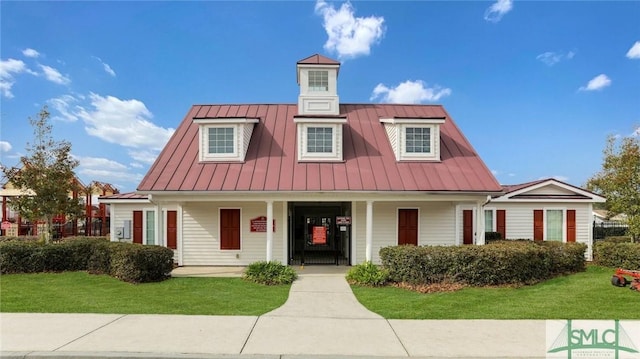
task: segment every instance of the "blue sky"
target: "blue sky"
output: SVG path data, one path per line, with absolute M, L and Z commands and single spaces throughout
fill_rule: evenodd
M 249 103 L 296 103 L 298 92 L 294 63 L 316 52 L 343 62 L 337 89 L 342 103 L 385 102 L 443 104 L 499 181 L 509 185 L 552 176 L 579 186 L 600 169 L 606 135 L 640 136 L 640 1 L 561 1 L 553 2 L 499 0 L 495 2 L 470 1 L 346 2 L 304 1 L 219 2 L 215 1 L 163 2 L 62 2 L 0 1 L 0 163 L 15 166 L 33 135 L 27 117 L 35 116 L 43 105 L 48 105 L 53 117 L 54 137 L 71 141 L 74 155 L 81 162 L 76 172 L 85 183 L 95 180 L 115 184 L 122 192 L 133 191 L 192 104 Z

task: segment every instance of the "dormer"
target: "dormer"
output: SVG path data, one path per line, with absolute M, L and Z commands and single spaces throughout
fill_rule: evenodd
M 339 115 L 339 99 L 337 93 L 337 78 L 340 65 L 338 61 L 333 60 L 318 54 L 316 54 L 297 62 L 297 81 L 300 87 L 300 92 L 298 102 L 298 115 Z
M 392 118 L 383 118 L 379 120 L 384 125 L 389 140 L 394 152 L 397 161 L 440 161 L 440 125 L 445 122 L 445 118 L 427 118 L 396 117 Z
M 194 118 L 193 122 L 199 125 L 199 162 L 242 162 L 244 161 L 255 124 L 259 122 L 258 118 L 253 118 L 239 117 L 241 118 L 229 117 L 222 118 L 214 117 L 206 117 L 202 118 Z

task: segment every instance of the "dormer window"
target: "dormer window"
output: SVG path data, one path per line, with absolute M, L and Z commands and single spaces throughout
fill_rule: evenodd
M 250 118 L 197 118 L 192 122 L 199 124 L 199 137 L 200 141 L 199 160 L 202 162 L 231 162 L 236 161 L 240 162 L 244 160 L 254 126 L 258 121 L 258 119 Z
M 328 92 L 328 71 L 309 70 L 309 92 Z
M 346 123 L 346 117 L 323 118 L 309 117 L 311 118 L 295 116 L 293 121 L 297 124 L 298 161 L 343 161 L 343 140 L 342 136 L 343 130 L 343 124 Z
M 440 124 L 444 123 L 444 119 L 440 118 L 393 118 L 389 119 L 381 119 L 386 131 L 397 161 L 440 161 L 440 156 L 439 146 L 440 140 Z

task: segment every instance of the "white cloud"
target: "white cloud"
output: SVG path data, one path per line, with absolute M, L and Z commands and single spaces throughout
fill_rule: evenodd
M 52 82 L 63 85 L 69 84 L 71 81 L 68 77 L 63 75 L 56 69 L 52 67 L 45 65 L 43 65 L 39 64 L 40 69 L 41 68 L 46 79 Z
M 9 142 L 5 141 L 0 141 L 0 152 L 7 152 L 11 151 L 12 147 L 12 146 Z
M 536 57 L 536 59 L 544 63 L 549 66 L 552 66 L 561 61 L 566 60 L 570 60 L 575 56 L 575 52 L 569 51 L 568 53 L 558 52 L 546 52 L 541 54 Z
M 640 126 L 636 128 L 635 131 L 632 132 L 631 136 L 634 137 L 640 137 Z
M 57 110 L 59 114 L 52 117 L 53 120 L 58 120 L 66 122 L 74 122 L 78 120 L 77 115 L 73 111 L 78 108 L 72 108 L 73 104 L 78 102 L 78 99 L 71 95 L 67 94 L 61 96 L 57 98 L 53 98 L 47 101 L 53 109 Z
M 106 158 L 94 157 L 82 157 L 74 156 L 79 162 L 78 173 L 85 177 L 102 182 L 112 183 L 115 181 L 123 181 L 133 183 L 137 183 L 141 180 L 143 176 L 137 173 L 131 173 L 129 168 L 125 165 L 115 161 Z
M 148 164 L 153 164 L 155 161 L 158 155 L 158 151 L 140 150 L 131 150 L 127 152 L 131 158 L 136 161 Z
M 629 59 L 640 59 L 640 41 L 636 41 L 633 46 L 629 49 L 626 55 Z
M 15 84 L 15 80 L 14 76 L 21 73 L 26 72 L 32 74 L 36 74 L 29 69 L 23 61 L 9 58 L 11 59 L 5 60 L 0 60 L 0 90 L 3 96 L 9 98 L 15 97 L 11 91 L 12 86 Z
M 141 101 L 133 99 L 129 100 L 124 100 L 111 96 L 104 97 L 92 92 L 89 96 L 92 108 L 88 110 L 80 106 L 74 114 L 84 121 L 86 125 L 85 129 L 89 134 L 109 142 L 132 148 L 141 148 L 149 150 L 161 150 L 175 130 L 171 128 L 162 128 L 151 122 L 152 114 Z
M 371 46 L 379 42 L 383 36 L 385 31 L 383 24 L 385 18 L 376 16 L 362 17 L 355 17 L 352 5 L 349 2 L 343 3 L 338 10 L 323 0 L 317 0 L 315 8 L 316 13 L 324 17 L 323 26 L 328 36 L 328 38 L 324 46 L 327 51 L 336 52 L 340 58 L 353 58 L 370 53 Z
M 115 71 L 111 68 L 109 64 L 105 63 L 101 58 L 94 56 L 92 56 L 96 59 L 102 64 L 105 72 L 106 72 L 113 77 L 116 77 L 116 75 Z
M 499 0 L 494 3 L 488 8 L 487 8 L 485 12 L 484 19 L 487 21 L 496 23 L 500 21 L 505 14 L 512 10 L 513 4 L 512 0 Z
M 27 48 L 22 51 L 22 52 L 24 56 L 31 58 L 36 58 L 40 56 L 40 53 L 34 49 L 28 48 Z
M 579 88 L 580 91 L 589 91 L 600 90 L 606 87 L 610 86 L 612 81 L 604 74 L 600 74 L 589 81 L 587 85 Z
M 443 97 L 450 95 L 453 92 L 448 88 L 442 88 L 439 86 L 428 87 L 423 81 L 413 81 L 409 80 L 400 84 L 394 88 L 390 88 L 381 83 L 375 87 L 371 96 L 370 100 L 380 99 L 381 102 L 388 103 L 399 103 L 414 104 L 432 101 L 437 101 Z
M 137 162 L 133 162 L 129 164 L 130 167 L 137 168 L 143 168 L 145 167 L 141 164 Z

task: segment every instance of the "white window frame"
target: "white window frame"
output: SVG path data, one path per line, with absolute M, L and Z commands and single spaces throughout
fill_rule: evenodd
M 217 223 L 218 235 L 218 250 L 222 253 L 237 253 L 242 252 L 243 248 L 243 212 L 241 207 L 218 207 L 218 219 Z M 224 209 L 231 209 L 240 211 L 240 249 L 221 249 L 221 211 Z
M 238 146 L 238 125 L 233 125 L 226 124 L 222 125 L 205 125 L 201 126 L 200 131 L 201 132 L 200 139 L 200 153 L 201 161 L 205 161 L 228 160 L 238 159 L 238 155 L 239 151 Z M 234 144 L 232 153 L 209 153 L 209 129 L 214 128 L 221 129 L 224 128 L 229 128 L 233 129 L 233 138 Z
M 435 145 L 436 129 L 436 125 L 431 124 L 427 125 L 423 124 L 403 124 L 400 128 L 400 135 L 401 157 L 405 159 L 420 159 L 424 158 L 435 157 Z M 407 128 L 421 128 L 423 129 L 428 128 L 430 133 L 429 144 L 429 152 L 407 152 Z
M 567 218 L 566 214 L 567 208 L 565 207 L 543 207 L 543 241 L 556 241 L 548 239 L 547 232 L 547 220 L 548 216 L 547 215 L 548 211 L 561 211 L 562 215 L 562 225 L 561 242 L 566 244 L 567 240 L 566 236 L 567 226 Z
M 346 123 L 346 119 L 334 120 L 331 122 L 324 123 L 317 120 L 301 119 L 294 119 L 297 123 L 298 161 L 320 162 L 325 161 L 343 161 L 343 149 L 342 151 L 343 134 L 342 129 L 343 123 Z M 308 152 L 307 139 L 308 128 L 332 128 L 332 152 Z
M 485 214 L 485 232 L 497 232 L 497 212 L 496 208 L 491 207 L 487 208 L 486 207 L 484 208 Z M 487 219 L 486 213 L 491 211 L 492 215 L 492 227 L 490 228 L 486 228 L 486 217 Z
M 155 209 L 143 209 L 143 236 L 142 240 L 144 245 L 158 245 L 158 234 L 156 232 L 158 217 Z M 152 213 L 154 218 L 153 229 L 154 234 L 153 243 L 148 243 L 148 219 L 149 213 Z
M 312 93 L 327 93 L 329 90 L 329 71 L 325 69 L 309 69 L 307 75 L 307 81 L 308 91 Z M 312 86 L 312 73 L 319 73 L 322 78 L 319 80 L 326 80 L 325 87 L 317 86 Z
M 205 156 L 210 157 L 236 157 L 238 152 L 237 139 L 238 131 L 237 126 L 206 126 L 206 132 L 205 136 L 206 138 L 206 142 L 204 142 L 204 148 L 206 148 Z M 211 152 L 211 148 L 210 144 L 211 138 L 211 130 L 231 130 L 232 140 L 232 152 Z
M 307 155 L 322 155 L 322 157 L 326 156 L 327 154 L 331 155 L 335 155 L 336 149 L 335 142 L 334 138 L 335 138 L 335 130 L 334 126 L 312 126 L 310 125 L 305 128 L 306 133 L 305 140 L 306 140 L 305 145 L 305 150 Z M 330 130 L 331 140 L 331 151 L 310 151 L 309 144 L 309 133 L 311 129 L 316 130 Z M 321 147 L 324 147 L 324 140 L 322 138 L 323 144 Z M 317 148 L 317 144 L 314 146 Z

